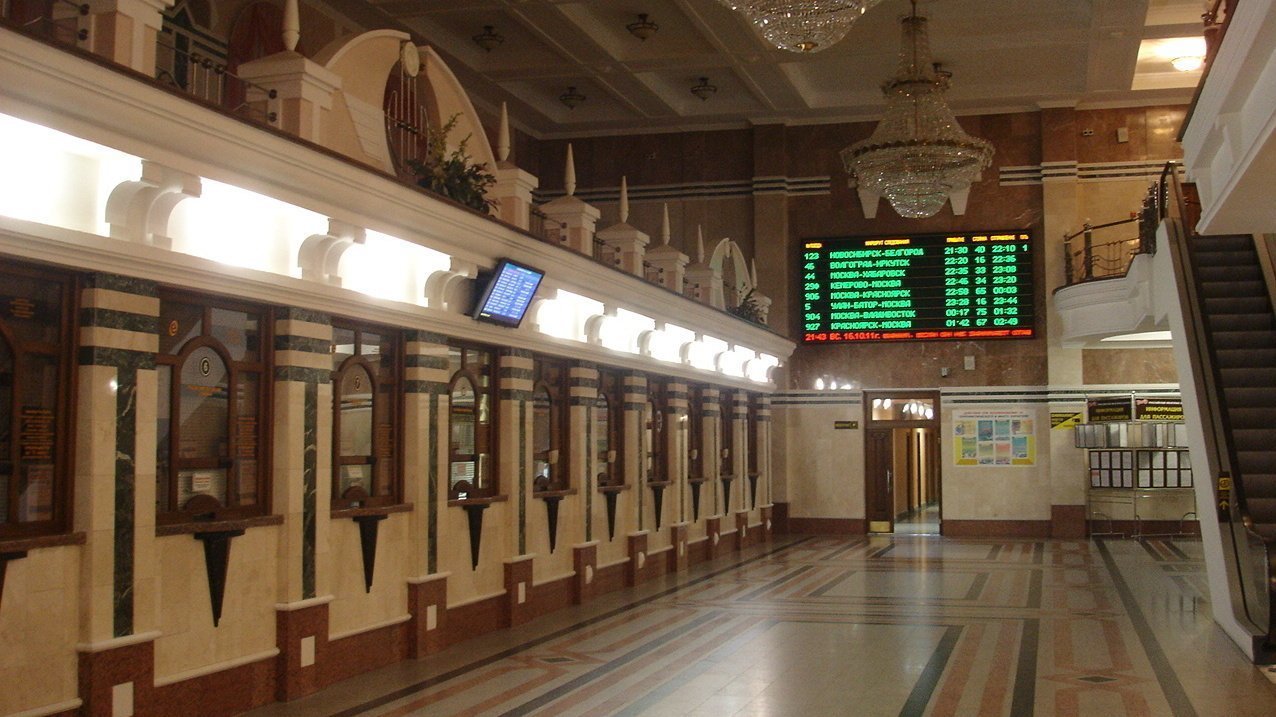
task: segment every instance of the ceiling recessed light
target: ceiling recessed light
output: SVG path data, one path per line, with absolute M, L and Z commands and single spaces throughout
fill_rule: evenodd
M 1191 55 L 1175 57 L 1171 59 L 1171 63 L 1175 70 L 1182 72 L 1191 72 L 1201 69 L 1204 63 L 1204 58 L 1200 56 Z

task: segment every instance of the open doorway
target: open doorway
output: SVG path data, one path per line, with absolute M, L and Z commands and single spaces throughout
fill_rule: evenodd
M 939 396 L 937 392 L 866 392 L 864 402 L 867 408 L 866 435 L 866 513 L 869 532 L 923 535 L 941 533 L 939 435 Z

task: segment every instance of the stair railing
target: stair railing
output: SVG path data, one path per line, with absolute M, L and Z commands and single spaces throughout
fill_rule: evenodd
M 1158 184 L 1158 211 L 1165 226 L 1184 316 L 1185 337 L 1202 419 L 1205 447 L 1217 475 L 1210 475 L 1218 499 L 1217 512 L 1229 538 L 1224 547 L 1232 553 L 1233 560 L 1225 562 L 1230 582 L 1241 588 L 1231 594 L 1234 615 L 1248 623 L 1255 634 L 1254 657 L 1276 650 L 1276 558 L 1276 545 L 1269 544 L 1253 530 L 1253 523 L 1245 507 L 1244 477 L 1239 473 L 1229 419 L 1222 401 L 1221 375 L 1215 362 L 1212 336 L 1206 330 L 1202 310 L 1201 283 L 1188 248 L 1188 239 L 1196 235 L 1195 224 L 1200 212 L 1192 207 L 1179 180 L 1177 163 L 1167 163 Z

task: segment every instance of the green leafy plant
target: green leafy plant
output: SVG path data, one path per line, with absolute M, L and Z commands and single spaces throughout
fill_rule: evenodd
M 486 195 L 497 179 L 488 170 L 486 164 L 473 163 L 467 151 L 468 136 L 449 154 L 447 150 L 447 139 L 459 119 L 459 114 L 451 117 L 442 127 L 428 127 L 425 160 L 412 159 L 407 162 L 416 177 L 418 185 L 432 192 L 446 197 L 479 211 L 486 212 L 497 204 L 496 199 L 488 199 Z
M 755 289 L 751 288 L 741 299 L 738 305 L 727 309 L 729 313 L 743 319 L 762 325 L 766 324 L 763 315 L 763 310 L 761 304 L 753 297 Z

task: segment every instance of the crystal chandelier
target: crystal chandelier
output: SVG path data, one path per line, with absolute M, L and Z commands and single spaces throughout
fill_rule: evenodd
M 796 52 L 814 52 L 828 48 L 844 37 L 851 26 L 865 11 L 883 0 L 718 0 L 724 5 L 745 15 L 758 30 L 765 40 L 780 49 Z
M 970 136 L 961 129 L 944 98 L 948 85 L 948 73 L 938 73 L 932 63 L 927 34 L 927 19 L 916 15 L 916 0 L 911 15 L 902 20 L 903 38 L 897 75 L 882 86 L 887 103 L 884 116 L 870 137 L 842 150 L 841 157 L 867 208 L 870 201 L 875 208 L 878 197 L 885 196 L 900 217 L 923 218 L 937 214 L 951 194 L 963 194 L 991 162 L 993 147 L 986 141 Z

